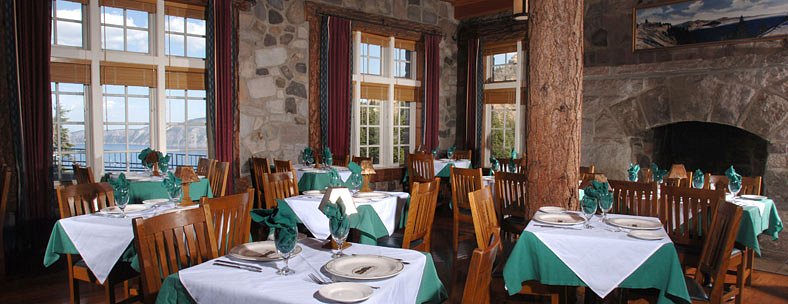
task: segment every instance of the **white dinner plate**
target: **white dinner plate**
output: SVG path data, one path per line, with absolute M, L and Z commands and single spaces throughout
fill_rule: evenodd
M 142 203 L 145 205 L 152 206 L 157 206 L 166 204 L 170 202 L 170 200 L 168 199 L 152 199 L 148 200 L 144 200 Z
M 308 191 L 303 191 L 303 194 L 306 195 L 320 195 L 324 194 L 324 191 L 322 190 L 306 190 Z
M 301 171 L 309 173 L 325 173 L 326 171 L 318 169 L 310 168 L 303 168 L 305 169 L 301 169 Z
M 361 198 L 383 198 L 388 197 L 388 194 L 380 192 L 357 192 L 354 196 L 354 197 Z
M 768 197 L 757 195 L 741 195 L 740 198 L 750 200 L 754 200 L 758 201 L 766 199 Z
M 326 285 L 320 288 L 318 292 L 323 298 L 333 301 L 343 303 L 354 303 L 363 301 L 367 299 L 372 295 L 373 291 L 371 287 L 364 284 L 348 282 L 340 282 Z
M 388 278 L 395 276 L 401 272 L 404 268 L 404 264 L 399 260 L 387 257 L 372 255 L 353 255 L 336 258 L 330 261 L 325 265 L 326 271 L 331 274 L 343 278 L 361 280 L 374 280 Z
M 229 255 L 235 258 L 252 261 L 272 261 L 281 260 L 282 256 L 277 253 L 275 242 L 273 241 L 261 241 L 259 242 L 247 243 L 235 246 L 230 250 Z M 297 244 L 293 251 L 292 257 L 299 254 L 303 249 Z
M 576 214 L 572 213 L 538 213 L 534 215 L 533 220 L 542 223 L 551 225 L 555 225 L 568 226 L 579 224 L 584 222 L 584 219 L 580 216 Z
M 665 236 L 660 231 L 652 230 L 633 230 L 628 233 L 628 236 L 635 238 L 646 240 L 660 240 L 664 238 Z
M 150 206 L 142 204 L 130 204 L 125 207 L 125 213 L 132 213 L 144 211 L 149 209 L 151 207 Z M 111 207 L 104 208 L 99 212 L 106 214 L 120 214 L 122 213 L 119 207 L 115 206 Z
M 641 230 L 652 230 L 659 229 L 663 226 L 660 222 L 656 221 L 643 219 L 633 218 L 625 218 L 612 218 L 607 220 L 608 224 L 619 227 L 628 229 Z
M 539 211 L 545 213 L 562 213 L 566 211 L 566 209 L 561 207 L 553 206 L 544 206 L 539 208 Z
M 360 198 L 356 197 L 354 198 L 353 199 L 354 203 L 369 203 L 372 201 L 368 198 Z

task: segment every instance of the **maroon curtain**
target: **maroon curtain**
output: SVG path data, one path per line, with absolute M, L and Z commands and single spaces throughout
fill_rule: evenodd
M 227 188 L 233 194 L 234 161 L 233 142 L 234 114 L 233 99 L 234 95 L 233 60 L 233 34 L 234 14 L 232 0 L 215 0 L 213 3 L 215 63 L 214 67 L 215 83 L 215 113 L 214 134 L 215 156 L 218 161 L 230 163 L 228 175 Z
M 477 138 L 476 130 L 477 100 L 477 63 L 479 40 L 477 39 L 472 39 L 468 41 L 467 54 L 466 96 L 466 134 L 465 139 L 466 147 L 477 151 L 478 148 L 476 144 Z
M 20 176 L 23 188 L 20 192 L 24 195 L 25 202 L 21 206 L 22 218 L 33 220 L 48 219 L 54 215 L 57 208 L 51 203 L 50 193 L 52 188 L 50 171 L 52 154 L 52 116 L 49 67 L 50 59 L 50 23 L 51 1 L 26 1 L 16 1 L 16 13 L 18 80 L 22 138 L 23 160 L 22 159 L 23 170 Z
M 351 28 L 350 20 L 331 16 L 328 22 L 328 139 L 327 145 L 335 156 L 342 157 L 349 155 L 350 140 L 351 102 Z
M 438 147 L 439 115 L 440 67 L 440 50 L 439 45 L 441 40 L 441 36 L 427 34 L 425 37 L 425 64 L 424 87 L 424 114 L 423 118 L 424 122 L 423 140 L 425 149 L 429 151 Z

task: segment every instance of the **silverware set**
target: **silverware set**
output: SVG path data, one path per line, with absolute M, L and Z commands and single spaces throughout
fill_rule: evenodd
M 322 276 L 310 273 L 309 275 L 308 273 L 309 278 L 314 282 L 320 285 L 326 285 L 330 284 L 335 283 L 332 279 L 329 278 L 321 279 Z M 381 287 L 375 286 L 369 286 L 370 288 L 374 289 L 378 289 Z
M 551 225 L 535 224 L 535 226 L 549 228 L 563 229 L 574 230 L 581 230 L 583 229 L 569 226 L 557 226 Z
M 225 260 L 215 260 L 212 265 L 218 266 L 227 267 L 245 270 L 255 272 L 262 272 L 262 268 L 257 266 L 229 261 Z

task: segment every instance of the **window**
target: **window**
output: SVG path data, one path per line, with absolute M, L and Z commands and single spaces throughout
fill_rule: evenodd
M 491 119 L 490 131 L 491 155 L 496 158 L 509 158 L 511 150 L 515 147 L 516 125 L 516 110 L 514 105 L 506 104 L 502 105 L 491 105 L 489 113 L 490 113 Z
M 115 85 L 103 85 L 104 111 L 103 115 L 104 135 L 103 139 L 104 159 L 104 169 L 108 171 L 132 171 L 145 170 L 137 158 L 138 153 L 143 149 L 151 146 L 151 97 L 151 89 L 147 87 Z
M 412 64 L 413 52 L 405 49 L 395 48 L 394 55 L 395 53 L 394 64 L 395 69 L 394 73 L 394 77 L 405 78 L 413 78 L 412 68 Z
M 393 120 L 393 163 L 398 164 L 405 164 L 406 158 L 411 150 L 411 113 L 412 103 L 406 102 L 394 101 Z
M 377 75 L 381 75 L 382 73 L 381 63 L 382 55 L 382 46 L 374 44 L 366 43 L 361 43 L 359 48 L 360 52 L 360 74 Z
M 496 54 L 492 56 L 491 74 L 492 82 L 515 81 L 517 77 L 516 72 L 518 65 L 517 52 L 511 52 L 507 53 Z
M 380 136 L 381 108 L 381 100 L 361 99 L 359 101 L 360 123 L 359 143 L 360 155 L 366 157 L 370 157 L 373 159 L 373 163 L 378 164 L 380 163 L 380 154 L 381 140 Z
M 149 53 L 149 12 L 113 7 L 101 6 L 101 29 L 102 49 L 144 53 Z
M 484 102 L 484 143 L 484 154 L 482 158 L 489 167 L 489 157 L 502 158 L 509 158 L 513 148 L 520 156 L 525 148 L 522 144 L 523 125 L 525 109 L 522 104 L 524 80 L 523 65 L 519 58 L 524 58 L 521 41 L 490 45 L 483 50 L 485 67 Z
M 80 3 L 58 0 L 52 2 L 52 16 L 51 41 L 52 45 L 70 46 L 83 48 L 83 5 Z
M 205 58 L 205 45 L 206 41 L 205 20 L 176 16 L 166 15 L 165 38 L 165 55 L 192 57 L 197 58 Z
M 87 136 L 85 126 L 85 113 L 86 107 L 85 88 L 83 84 L 51 82 L 51 88 L 53 131 L 53 165 L 55 170 L 54 175 L 59 180 L 69 180 L 73 178 L 73 164 L 78 164 L 85 167 L 87 158 L 86 152 Z
M 167 97 L 166 112 L 166 119 L 167 127 L 166 131 L 167 145 L 167 150 L 171 157 L 171 162 L 179 164 L 196 166 L 200 157 L 207 157 L 206 103 L 204 90 L 186 90 L 168 89 L 166 93 Z

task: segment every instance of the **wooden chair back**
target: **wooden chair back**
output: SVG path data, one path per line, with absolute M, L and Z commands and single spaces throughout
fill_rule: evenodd
M 675 244 L 686 246 L 695 249 L 699 252 L 701 251 L 705 237 L 709 235 L 709 230 L 712 217 L 718 207 L 724 200 L 724 191 L 721 189 L 714 190 L 696 189 L 692 188 L 663 186 L 660 194 L 661 206 L 662 210 L 660 217 L 666 231 Z
M 249 242 L 251 219 L 250 213 L 254 199 L 254 189 L 249 188 L 246 192 L 217 198 L 210 198 L 202 197 L 199 204 L 209 206 L 212 216 L 212 220 L 214 231 L 214 235 L 217 240 L 218 255 L 222 256 L 227 254 L 232 247 Z
M 639 182 L 647 183 L 654 182 L 652 169 L 648 168 L 641 168 L 639 172 L 639 176 L 638 181 Z
M 414 154 L 409 154 L 408 161 L 408 174 L 409 182 L 412 184 L 416 182 L 421 183 L 430 182 L 435 178 L 434 167 L 434 159 L 432 154 L 426 153 L 418 153 Z
M 712 184 L 714 189 L 725 189 L 727 192 L 727 186 L 729 182 L 727 176 L 723 175 L 713 175 L 706 172 L 704 180 L 704 189 L 712 189 Z
M 214 197 L 220 197 L 225 195 L 226 191 L 227 179 L 229 170 L 230 162 L 217 162 L 211 176 L 209 180 L 212 192 Z
M 472 150 L 455 150 L 453 154 L 453 159 L 458 160 L 472 160 Z
M 749 195 L 762 195 L 762 176 L 755 176 L 753 177 L 742 177 L 742 187 L 738 195 L 746 194 Z
M 494 185 L 495 189 L 495 207 L 497 211 L 499 222 L 504 218 L 512 216 L 517 217 L 521 217 L 524 219 L 529 219 L 532 213 L 529 206 L 527 205 L 526 190 L 527 177 L 525 174 L 501 172 L 495 172 L 495 181 Z
M 296 180 L 295 172 L 279 172 L 275 173 L 264 174 L 263 186 L 265 198 L 265 208 L 269 209 L 277 207 L 276 199 L 284 199 L 290 197 L 299 195 L 298 184 Z
M 212 170 L 215 165 L 216 161 L 208 158 L 200 158 L 197 165 L 196 172 L 194 172 L 198 175 L 209 177 L 211 176 Z
M 265 174 L 271 173 L 271 170 L 269 162 L 267 158 L 263 158 L 251 157 L 250 161 L 252 169 L 251 171 L 252 175 L 253 187 L 255 188 L 256 202 L 255 208 L 261 208 L 265 201 L 263 185 L 264 185 L 264 178 Z
M 440 178 L 436 178 L 428 182 L 418 183 L 420 182 L 413 183 L 411 190 L 411 198 L 402 246 L 403 249 L 411 249 L 426 252 L 430 252 L 430 247 L 431 233 L 440 185 Z M 412 242 L 421 240 L 422 242 L 411 247 Z
M 491 235 L 496 234 L 497 237 L 500 237 L 500 226 L 496 215 L 493 198 L 490 187 L 483 187 L 482 189 L 469 193 L 468 195 L 471 207 L 471 210 L 478 248 L 486 249 L 486 247 L 490 242 Z
M 664 184 L 668 186 L 675 187 L 692 187 L 692 178 L 690 177 L 688 178 L 664 178 Z
M 114 195 L 113 188 L 107 183 L 92 183 L 88 184 L 82 184 L 70 185 L 65 187 L 59 186 L 56 190 L 61 219 L 79 215 L 90 214 L 97 212 L 104 208 L 108 207 L 115 206 Z
M 369 160 L 367 161 L 372 161 L 372 159 L 371 157 L 353 156 L 352 157 L 351 161 L 359 165 L 360 165 L 362 161 Z M 347 165 L 350 163 L 346 164 Z
M 521 158 L 514 159 L 514 167 L 510 169 L 511 158 L 499 158 L 500 171 L 504 172 L 513 173 L 525 173 L 525 166 L 523 162 L 523 159 Z
M 77 164 L 73 164 L 74 177 L 78 184 L 84 184 L 95 183 L 96 181 L 94 177 L 92 169 L 89 167 L 81 167 Z
M 579 169 L 579 173 L 596 173 L 595 170 L 595 166 L 593 165 L 589 165 L 591 166 L 580 166 Z
M 501 239 L 497 234 L 493 234 L 489 237 L 490 241 L 485 247 L 477 248 L 473 251 L 463 294 L 462 304 L 486 304 L 490 303 L 490 287 L 492 279 L 492 274 L 493 268 L 498 251 L 501 246 Z
M 454 208 L 453 212 L 458 213 L 462 210 L 470 210 L 470 204 L 468 198 L 468 193 L 482 189 L 482 172 L 480 168 L 476 169 L 469 169 L 450 167 L 450 174 L 451 178 L 450 181 L 452 189 L 452 200 Z
M 218 257 L 217 244 L 212 223 L 210 207 L 202 206 L 198 208 L 188 209 L 163 214 L 146 219 L 139 217 L 133 219 L 134 242 L 139 262 L 142 284 L 143 302 L 153 303 L 164 279 L 168 276 L 181 270 L 210 260 Z
M 289 160 L 274 160 L 274 167 L 275 167 L 274 171 L 275 173 L 286 172 L 294 172 L 294 167 L 291 161 Z
M 13 175 L 12 169 L 4 165 L 0 165 L 0 278 L 5 278 L 5 256 L 4 230 L 6 218 L 9 194 L 11 190 L 11 186 Z
M 707 239 L 703 247 L 699 264 L 694 277 L 695 281 L 701 286 L 708 286 L 707 278 L 711 279 L 711 292 L 709 293 L 710 303 L 721 303 L 731 294 L 737 294 L 736 290 L 731 290 L 726 293 L 724 289 L 726 273 L 728 269 L 730 258 L 738 232 L 743 211 L 741 207 L 731 203 L 726 202 L 722 202 L 713 215 L 713 218 Z
M 642 216 L 657 217 L 659 213 L 658 203 L 658 189 L 659 185 L 655 182 L 646 183 L 615 180 L 608 180 L 609 185 L 613 190 L 613 207 L 609 213 Z

